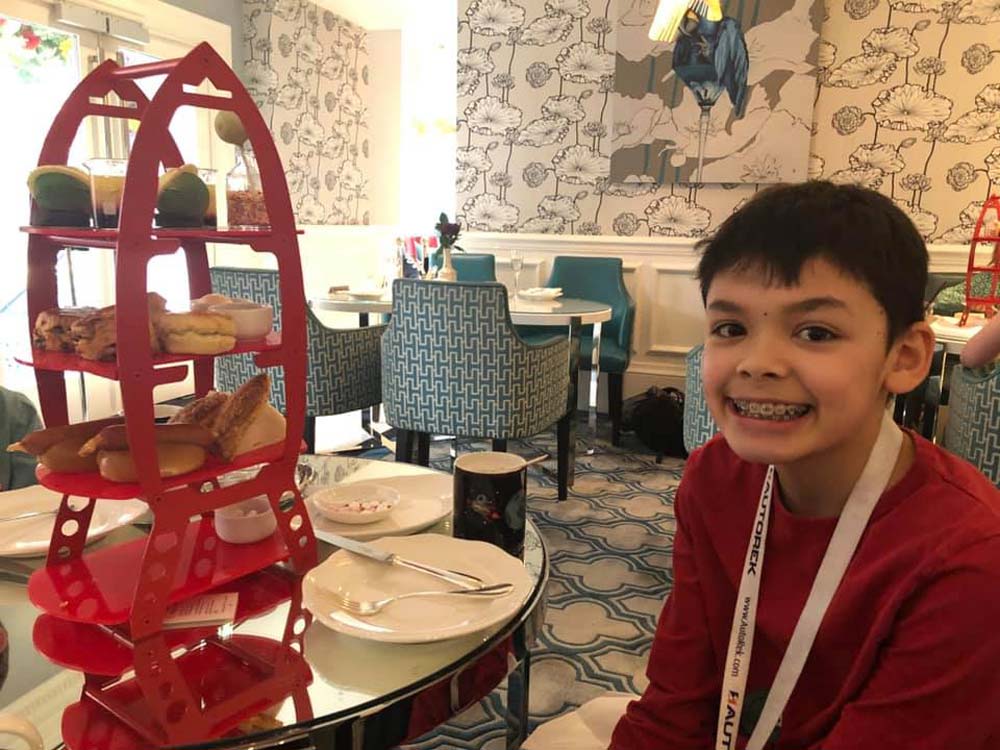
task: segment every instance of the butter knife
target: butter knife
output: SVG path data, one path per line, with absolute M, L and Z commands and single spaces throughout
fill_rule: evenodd
M 394 564 L 428 574 L 468 590 L 475 590 L 483 588 L 485 582 L 476 576 L 458 571 L 443 569 L 403 558 L 394 553 L 385 552 L 371 545 L 334 534 L 326 533 L 324 539 L 340 548 L 361 556 L 387 564 Z

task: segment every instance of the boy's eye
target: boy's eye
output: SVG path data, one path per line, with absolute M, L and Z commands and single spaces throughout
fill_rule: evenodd
M 721 338 L 731 338 L 743 335 L 746 332 L 742 325 L 730 322 L 725 322 L 713 326 L 711 330 L 712 335 Z
M 820 342 L 829 341 L 837 338 L 836 334 L 828 329 L 818 326 L 809 326 L 799 330 L 796 334 L 797 337 L 805 341 L 812 342 Z

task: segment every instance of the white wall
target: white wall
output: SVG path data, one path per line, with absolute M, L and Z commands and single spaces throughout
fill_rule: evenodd
M 369 97 L 368 136 L 372 151 L 368 166 L 371 225 L 396 225 L 400 219 L 400 199 L 401 97 L 402 63 L 401 32 L 397 30 L 369 31 L 367 38 L 370 79 Z

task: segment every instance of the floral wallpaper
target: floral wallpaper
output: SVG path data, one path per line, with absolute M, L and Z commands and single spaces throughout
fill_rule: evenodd
M 610 183 L 610 153 L 633 133 L 636 123 L 617 120 L 608 100 L 612 91 L 618 19 L 650 0 L 459 0 L 457 199 L 460 217 L 470 229 L 488 231 L 698 237 L 710 231 L 762 185 L 696 184 L 657 185 L 651 177 L 628 183 Z M 868 185 L 894 197 L 930 242 L 966 243 L 987 192 L 1000 190 L 1000 38 L 1000 0 L 827 0 L 822 27 L 808 176 Z
M 365 30 L 305 0 L 244 0 L 243 21 L 244 63 L 243 80 L 269 124 L 285 169 L 297 222 L 304 224 L 369 224 L 367 181 L 369 151 L 367 109 L 369 74 Z

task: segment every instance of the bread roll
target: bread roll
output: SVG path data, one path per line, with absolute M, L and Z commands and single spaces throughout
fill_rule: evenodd
M 154 436 L 158 445 L 177 444 L 190 444 L 205 448 L 215 444 L 215 436 L 211 431 L 201 425 L 187 424 L 160 424 L 154 426 Z M 100 433 L 89 440 L 80 448 L 79 455 L 84 456 L 90 455 L 98 451 L 128 450 L 129 446 L 127 431 L 124 423 L 105 428 Z
M 78 451 L 83 444 L 106 427 L 123 423 L 123 418 L 118 417 L 47 428 L 34 431 L 25 436 L 19 441 L 8 446 L 7 452 L 23 452 L 40 457 L 54 447 L 62 443 L 66 443 L 66 450 Z M 60 454 L 65 452 L 60 449 Z
M 186 444 L 158 444 L 156 448 L 160 470 L 160 476 L 165 478 L 176 476 L 196 470 L 204 464 L 206 457 L 205 448 L 187 442 Z M 99 472 L 105 479 L 115 482 L 137 482 L 137 474 L 131 453 L 126 450 L 103 450 L 96 453 Z
M 79 453 L 82 443 L 80 439 L 75 440 L 65 440 L 55 444 L 38 457 L 38 462 L 53 472 L 92 472 L 98 470 L 96 455 L 80 456 Z

